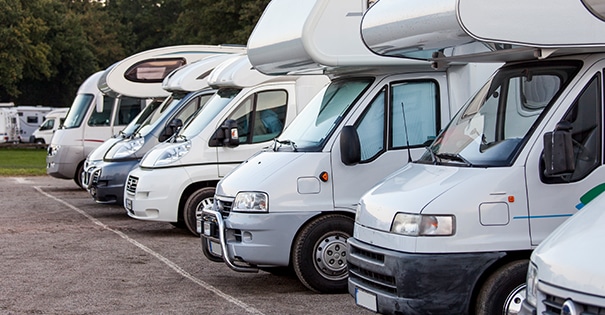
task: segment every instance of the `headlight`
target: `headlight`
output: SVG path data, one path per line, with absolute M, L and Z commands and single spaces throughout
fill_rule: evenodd
M 168 147 L 160 154 L 159 158 L 155 161 L 154 166 L 158 166 L 167 165 L 172 163 L 178 160 L 184 156 L 190 151 L 191 147 L 191 141 L 188 140 L 180 144 Z
M 145 141 L 143 137 L 130 140 L 126 140 L 119 142 L 107 152 L 105 158 L 109 160 L 116 159 L 126 158 L 134 154 L 143 146 Z
M 232 207 L 232 211 L 239 212 L 268 212 L 268 198 L 267 194 L 260 192 L 241 192 L 236 195 L 236 197 Z
M 536 266 L 532 263 L 530 263 L 528 269 L 527 275 L 526 302 L 535 307 L 536 307 L 537 295 L 538 274 L 538 270 Z
M 395 217 L 391 228 L 391 232 L 410 236 L 449 236 L 454 234 L 455 230 L 455 220 L 453 216 L 447 215 L 424 215 L 414 214 L 398 213 Z

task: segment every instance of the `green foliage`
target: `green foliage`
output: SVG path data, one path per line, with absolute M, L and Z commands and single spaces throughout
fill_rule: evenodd
M 26 148 L 18 148 L 4 147 L 0 149 L 0 176 L 31 176 L 46 175 L 46 164 L 45 160 L 46 156 L 46 151 L 42 149 Z
M 269 0 L 70 0 L 0 0 L 0 89 L 0 102 L 13 102 L 19 105 L 69 106 L 80 84 L 90 75 L 128 56 L 148 49 L 172 45 L 195 44 L 246 44 L 249 36 Z

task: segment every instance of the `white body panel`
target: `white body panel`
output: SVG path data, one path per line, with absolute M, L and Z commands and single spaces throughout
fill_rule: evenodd
M 52 137 L 55 131 L 59 129 L 59 127 L 66 116 L 69 108 L 59 108 L 51 111 L 45 115 L 45 119 L 42 123 L 39 128 L 35 130 L 32 134 L 34 142 L 38 142 L 42 141 L 46 144 L 52 143 L 51 142 Z
M 271 1 L 257 24 L 248 41 L 248 54 L 251 61 L 259 71 L 269 74 L 284 74 L 291 72 L 315 70 L 327 67 L 364 67 L 398 65 L 418 65 L 422 63 L 416 61 L 385 58 L 374 54 L 365 47 L 358 32 L 361 16 L 367 8 L 365 1 L 329 0 L 301 1 L 293 0 Z

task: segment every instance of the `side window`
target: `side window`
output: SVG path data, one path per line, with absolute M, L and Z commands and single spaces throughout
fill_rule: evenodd
M 27 116 L 27 123 L 32 123 L 37 124 L 38 122 L 38 117 L 36 116 Z
M 361 147 L 361 162 L 367 162 L 375 157 L 385 149 L 385 125 L 386 91 L 385 87 L 375 98 L 361 118 L 355 125 L 358 134 Z
M 103 99 L 103 111 L 99 112 L 94 108 L 94 104 L 90 105 L 93 106 L 92 113 L 88 121 L 88 126 L 109 126 L 115 98 L 104 96 Z
M 232 119 L 237 120 L 239 137 L 240 143 L 257 143 L 270 140 L 278 136 L 284 128 L 286 116 L 287 104 L 287 92 L 283 90 L 276 90 L 274 91 L 263 91 L 250 96 L 244 101 L 236 111 L 232 113 L 228 119 Z
M 51 130 L 53 129 L 55 120 L 53 119 L 49 119 L 51 120 L 46 120 L 39 128 L 40 131 L 45 130 Z
M 601 88 L 600 77 L 594 77 L 590 83 L 572 105 L 571 109 L 567 112 L 563 120 L 571 124 L 572 137 L 575 165 L 575 171 L 571 174 L 565 175 L 560 179 L 554 182 L 572 182 L 580 180 L 587 176 L 596 168 L 602 164 L 601 159 L 602 145 L 601 147 L 602 119 L 602 111 Z
M 115 125 L 126 125 L 129 123 L 141 112 L 142 108 L 141 103 L 141 99 L 135 98 L 126 97 L 122 97 L 119 101 L 116 123 Z
M 396 149 L 408 147 L 417 147 L 429 145 L 436 136 L 439 129 L 439 107 L 438 86 L 436 82 L 428 80 L 426 81 L 413 81 L 397 83 L 391 86 L 391 91 L 392 99 L 390 103 L 390 129 L 390 145 L 391 149 Z

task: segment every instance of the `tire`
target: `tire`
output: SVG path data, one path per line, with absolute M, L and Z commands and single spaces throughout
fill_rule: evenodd
M 527 270 L 529 262 L 528 260 L 518 260 L 506 264 L 495 271 L 486 281 L 481 288 L 477 297 L 476 310 L 475 314 L 480 315 L 493 315 L 502 314 L 507 315 L 518 314 L 521 308 L 525 295 Z
M 185 204 L 183 212 L 183 216 L 182 220 L 184 221 L 187 228 L 193 235 L 198 236 L 200 235 L 197 232 L 197 220 L 201 215 L 201 211 L 205 205 L 212 205 L 214 200 L 215 187 L 204 187 L 192 193 L 188 198 Z
M 348 271 L 346 265 L 346 240 L 353 235 L 354 220 L 346 215 L 332 214 L 314 219 L 302 228 L 294 243 L 292 257 L 292 264 L 298 278 L 310 290 L 320 293 L 340 293 L 347 292 L 348 282 L 347 284 Z
M 85 190 L 84 186 L 83 188 L 82 185 L 82 174 L 84 170 L 84 162 L 81 162 L 76 169 L 73 180 L 79 188 Z

